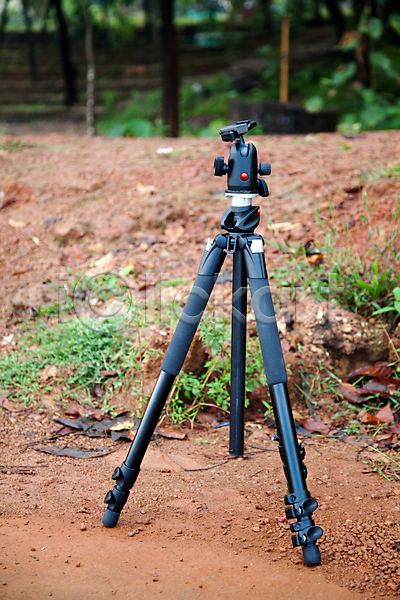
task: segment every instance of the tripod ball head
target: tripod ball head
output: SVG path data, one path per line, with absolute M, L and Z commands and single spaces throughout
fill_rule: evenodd
M 257 151 L 253 143 L 244 143 L 243 135 L 257 125 L 255 121 L 248 120 L 238 122 L 234 125 L 230 125 L 221 129 L 220 134 L 223 141 L 230 142 L 234 142 L 231 147 L 229 153 L 228 164 L 225 163 L 224 157 L 220 156 L 216 157 L 214 164 L 214 175 L 219 176 L 228 175 L 228 188 L 225 192 L 230 195 L 238 195 L 242 194 L 259 195 L 264 197 L 269 195 L 268 187 L 264 180 L 258 179 L 257 175 L 270 175 L 272 166 L 268 163 L 263 163 L 257 164 Z

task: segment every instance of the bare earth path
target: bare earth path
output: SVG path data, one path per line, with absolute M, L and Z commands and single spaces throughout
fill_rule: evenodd
M 400 487 L 381 478 L 356 457 L 360 447 L 317 436 L 304 439 L 309 488 L 320 504 L 314 519 L 325 530 L 321 542 L 322 566 L 312 569 L 303 567 L 300 550 L 291 548 L 289 526 L 284 517 L 285 482 L 272 430 L 246 427 L 247 458 L 233 460 L 209 470 L 200 470 L 224 461 L 227 455 L 227 429 L 188 432 L 185 440 L 158 439 L 152 441 L 139 478 L 116 530 L 102 528 L 103 498 L 110 486 L 112 469 L 126 457 L 127 443 L 79 437 L 76 443 L 85 447 L 110 446 L 116 451 L 104 457 L 85 460 L 49 456 L 33 450 L 30 444 L 57 430 L 49 397 L 43 399 L 44 406 L 16 413 L 1 409 L 0 528 L 0 596 L 3 600 L 52 598 L 66 600 L 118 598 L 183 600 L 190 599 L 343 600 L 398 599 L 400 579 Z M 110 139 L 58 135 L 25 135 L 0 137 L 0 201 L 15 198 L 0 210 L 1 335 L 17 335 L 21 322 L 15 319 L 15 308 L 21 305 L 29 312 L 46 300 L 42 287 L 50 283 L 69 282 L 71 274 L 101 265 L 108 270 L 135 265 L 135 293 L 139 293 L 146 275 L 150 283 L 165 273 L 192 281 L 208 236 L 214 236 L 227 201 L 222 194 L 225 182 L 212 176 L 213 156 L 227 154 L 227 146 L 218 140 Z M 271 197 L 261 201 L 262 222 L 258 231 L 267 238 L 295 243 L 316 240 L 315 208 L 328 215 L 330 198 L 339 229 L 348 225 L 352 248 L 362 251 L 369 236 L 360 214 L 365 212 L 365 191 L 371 200 L 370 226 L 379 225 L 382 237 L 389 234 L 399 194 L 400 178 L 385 177 L 382 171 L 399 162 L 400 132 L 377 132 L 348 140 L 337 134 L 255 138 L 260 160 L 272 162 Z M 135 408 L 135 401 L 127 394 L 115 397 L 118 408 Z M 273 269 L 277 257 L 266 245 L 267 264 Z M 267 216 L 275 223 L 292 225 L 268 229 Z M 173 147 L 171 154 L 158 154 L 157 149 Z M 13 351 L 5 341 L 0 352 Z

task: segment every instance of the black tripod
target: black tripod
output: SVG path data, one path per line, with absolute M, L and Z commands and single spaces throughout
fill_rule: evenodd
M 218 176 L 228 174 L 228 188 L 225 195 L 232 197 L 232 206 L 222 215 L 221 228 L 228 233 L 217 235 L 213 243 L 209 240 L 199 268 L 198 274 L 162 363 L 161 371 L 140 424 L 125 461 L 113 471 L 112 478 L 117 484 L 105 497 L 106 508 L 102 522 L 107 528 L 116 526 L 121 511 L 138 476 L 141 463 L 174 381 L 181 369 L 227 253 L 233 255 L 231 387 L 230 429 L 230 455 L 241 456 L 244 451 L 245 348 L 246 344 L 247 282 L 248 279 L 265 371 L 270 392 L 277 429 L 276 437 L 288 486 L 288 494 L 284 497 L 287 519 L 297 519 L 290 526 L 293 546 L 301 546 L 305 564 L 312 567 L 321 563 L 321 556 L 316 542 L 322 534 L 322 529 L 315 525 L 311 515 L 317 507 L 317 501 L 311 497 L 306 484 L 306 468 L 303 462 L 305 451 L 303 446 L 298 443 L 287 388 L 287 377 L 268 280 L 263 251 L 264 239 L 254 231 L 259 222 L 260 207 L 252 207 L 252 198 L 258 195 L 267 196 L 269 192 L 265 181 L 257 178 L 257 174 L 269 175 L 272 169 L 268 163 L 257 164 L 257 151 L 253 144 L 244 142 L 243 135 L 257 124 L 253 121 L 243 121 L 221 129 L 220 133 L 223 141 L 234 142 L 230 148 L 228 165 L 221 156 L 215 159 L 214 174 Z

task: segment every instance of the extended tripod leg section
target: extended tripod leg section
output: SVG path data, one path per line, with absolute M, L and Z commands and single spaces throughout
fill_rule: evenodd
M 305 448 L 298 443 L 286 383 L 279 383 L 270 386 L 270 392 L 277 429 L 275 438 L 278 443 L 284 471 L 288 487 L 288 493 L 284 498 L 285 503 L 288 507 L 285 511 L 287 519 L 296 519 L 297 521 L 289 526 L 292 533 L 292 543 L 294 547 L 301 546 L 302 548 L 304 561 L 307 566 L 314 566 L 320 564 L 321 560 L 320 551 L 316 543 L 323 533 L 321 527 L 315 525 L 312 514 L 319 504 L 311 496 L 306 483 L 306 468 L 303 462 L 305 455 Z
M 308 566 L 314 566 L 321 563 L 320 551 L 316 543 L 322 534 L 322 529 L 315 525 L 311 515 L 317 507 L 317 501 L 311 497 L 306 484 L 306 470 L 303 460 L 305 454 L 304 449 L 298 442 L 287 387 L 287 376 L 265 264 L 262 238 L 256 234 L 247 238 L 247 243 L 244 249 L 248 279 L 266 376 L 270 391 L 277 431 L 277 438 L 288 488 L 288 493 L 285 497 L 285 504 L 289 506 L 286 510 L 286 518 L 298 520 L 290 526 L 293 535 L 292 540 L 293 546 L 302 546 L 304 562 Z
M 161 371 L 136 434 L 126 458 L 122 465 L 114 470 L 112 477 L 116 483 L 113 489 L 108 492 L 104 500 L 107 505 L 102 521 L 106 527 L 115 527 L 118 521 L 122 509 L 127 501 L 130 491 L 138 477 L 142 461 L 176 376 L 180 371 L 190 347 L 226 255 L 224 250 L 226 243 L 223 236 L 218 236 L 213 243 L 209 242 L 200 265 L 198 274 L 164 358 L 161 367 Z

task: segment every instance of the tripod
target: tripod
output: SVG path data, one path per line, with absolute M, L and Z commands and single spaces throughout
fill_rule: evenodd
M 287 387 L 287 375 L 268 280 L 263 250 L 264 242 L 262 237 L 254 232 L 260 220 L 260 208 L 252 205 L 252 197 L 268 195 L 268 186 L 257 175 L 269 175 L 272 169 L 268 162 L 257 164 L 257 151 L 252 143 L 246 144 L 242 136 L 257 124 L 253 121 L 243 121 L 220 129 L 221 140 L 233 143 L 230 149 L 227 165 L 222 157 L 215 158 L 214 175 L 228 175 L 228 188 L 225 194 L 232 198 L 232 206 L 222 214 L 221 227 L 226 233 L 217 235 L 213 242 L 208 241 L 194 284 L 161 365 L 161 371 L 134 439 L 124 462 L 113 471 L 112 478 L 117 483 L 105 498 L 106 508 L 102 521 L 107 528 L 115 526 L 139 473 L 141 463 L 174 381 L 181 369 L 222 266 L 227 254 L 233 254 L 231 381 L 230 430 L 230 455 L 242 457 L 244 450 L 244 424 L 247 281 L 250 289 L 263 361 L 271 398 L 277 431 L 275 438 L 278 444 L 289 493 L 284 497 L 286 518 L 297 520 L 290 525 L 293 546 L 302 546 L 304 565 L 315 566 L 321 563 L 320 551 L 316 543 L 322 534 L 322 529 L 315 525 L 311 515 L 317 507 L 317 501 L 311 497 L 306 484 L 307 471 L 303 461 L 305 454 L 304 447 L 298 442 Z

